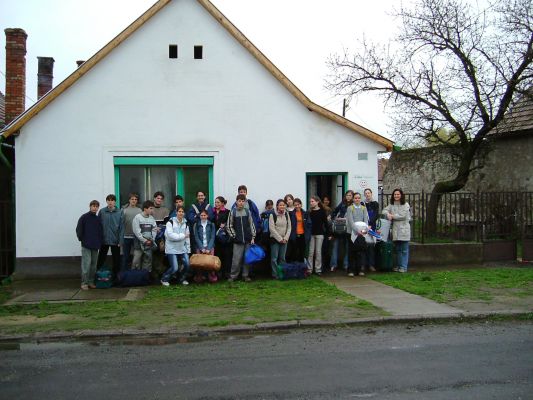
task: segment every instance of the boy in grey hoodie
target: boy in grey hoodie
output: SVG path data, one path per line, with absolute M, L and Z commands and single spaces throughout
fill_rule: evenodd
M 151 201 L 145 201 L 142 206 L 143 212 L 135 216 L 132 223 L 132 228 L 136 239 L 135 243 L 133 260 L 132 264 L 132 268 L 137 269 L 141 267 L 151 272 L 152 266 L 152 252 L 156 245 L 155 242 L 155 238 L 158 230 L 156 222 L 152 215 L 154 208 L 154 203 Z

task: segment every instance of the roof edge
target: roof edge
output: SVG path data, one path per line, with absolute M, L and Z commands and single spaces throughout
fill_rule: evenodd
M 227 18 L 208 0 L 197 0 L 226 30 L 254 56 L 278 81 L 310 111 L 314 112 L 343 126 L 360 134 L 365 137 L 382 145 L 389 151 L 392 151 L 394 142 L 339 115 L 313 102 L 284 74 Z
M 310 111 L 314 112 L 355 132 L 385 147 L 387 151 L 392 151 L 394 142 L 335 113 L 313 102 L 285 75 L 227 18 L 208 0 L 196 0 L 244 47 L 299 101 Z M 37 114 L 57 97 L 65 91 L 90 70 L 102 59 L 125 40 L 148 20 L 172 0 L 158 0 L 156 3 L 95 54 L 85 62 L 57 86 L 40 99 L 31 107 L 20 115 L 2 130 L 0 134 L 6 138 L 18 132 L 22 126 Z
M 22 126 L 37 114 L 57 97 L 65 91 L 90 70 L 102 59 L 110 53 L 110 52 L 124 41 L 154 15 L 172 0 L 159 0 L 127 27 L 113 39 L 79 67 L 57 86 L 51 90 L 28 109 L 21 114 L 9 124 L 0 132 L 2 136 L 7 137 L 17 133 Z

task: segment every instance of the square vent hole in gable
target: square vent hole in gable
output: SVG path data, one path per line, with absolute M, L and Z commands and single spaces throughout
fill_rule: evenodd
M 178 57 L 178 46 L 174 44 L 170 44 L 169 47 L 169 58 L 172 59 L 177 59 Z
M 203 46 L 199 45 L 195 45 L 197 46 L 194 46 L 194 59 L 203 59 Z

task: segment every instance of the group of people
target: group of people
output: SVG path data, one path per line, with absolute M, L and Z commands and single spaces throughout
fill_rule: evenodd
M 364 189 L 364 202 L 360 194 L 348 189 L 339 205 L 332 210 L 328 197 L 311 196 L 308 211 L 304 210 L 302 200 L 289 194 L 275 202 L 268 199 L 261 214 L 256 204 L 248 198 L 246 185 L 240 185 L 233 205 L 227 209 L 227 200 L 221 196 L 216 197 L 213 205 L 209 204 L 203 191 L 196 192 L 196 201 L 186 211 L 182 195 L 175 196 L 172 211 L 163 205 L 165 195 L 158 191 L 139 208 L 139 196 L 131 192 L 127 204 L 121 208 L 117 207 L 115 194 L 106 196 L 106 206 L 100 210 L 97 199 L 90 202 L 89 211 L 80 217 L 75 231 L 82 247 L 82 290 L 95 288 L 95 271 L 103 266 L 111 248 L 113 276 L 117 277 L 120 270 L 131 268 L 151 271 L 155 260 L 154 254 L 164 254 L 166 260 L 164 272 L 158 277 L 162 285 L 169 286 L 172 279 L 186 286 L 191 277 L 197 282 L 214 282 L 224 278 L 231 282 L 240 278 L 247 282 L 251 281 L 250 266 L 245 263 L 245 254 L 250 246 L 257 243 L 267 250 L 272 277 L 278 279 L 278 265 L 293 262 L 305 262 L 309 272 L 319 275 L 326 269 L 333 271 L 342 266 L 350 276 L 364 275 L 365 271 L 375 271 L 375 247 L 366 234 L 368 229 L 380 232 L 376 224 L 380 216 L 392 222 L 392 236 L 397 252 L 396 271 L 407 272 L 410 232 L 410 212 L 401 189 L 394 189 L 389 205 L 379 212 L 379 203 L 373 200 L 371 189 Z M 218 273 L 191 272 L 189 254 L 210 254 L 220 257 L 222 268 Z

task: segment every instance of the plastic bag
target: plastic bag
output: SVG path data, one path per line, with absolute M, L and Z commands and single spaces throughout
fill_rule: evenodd
M 261 261 L 265 258 L 266 254 L 264 250 L 261 246 L 254 244 L 253 244 L 249 246 L 249 247 L 245 252 L 245 264 L 251 264 L 256 263 Z

